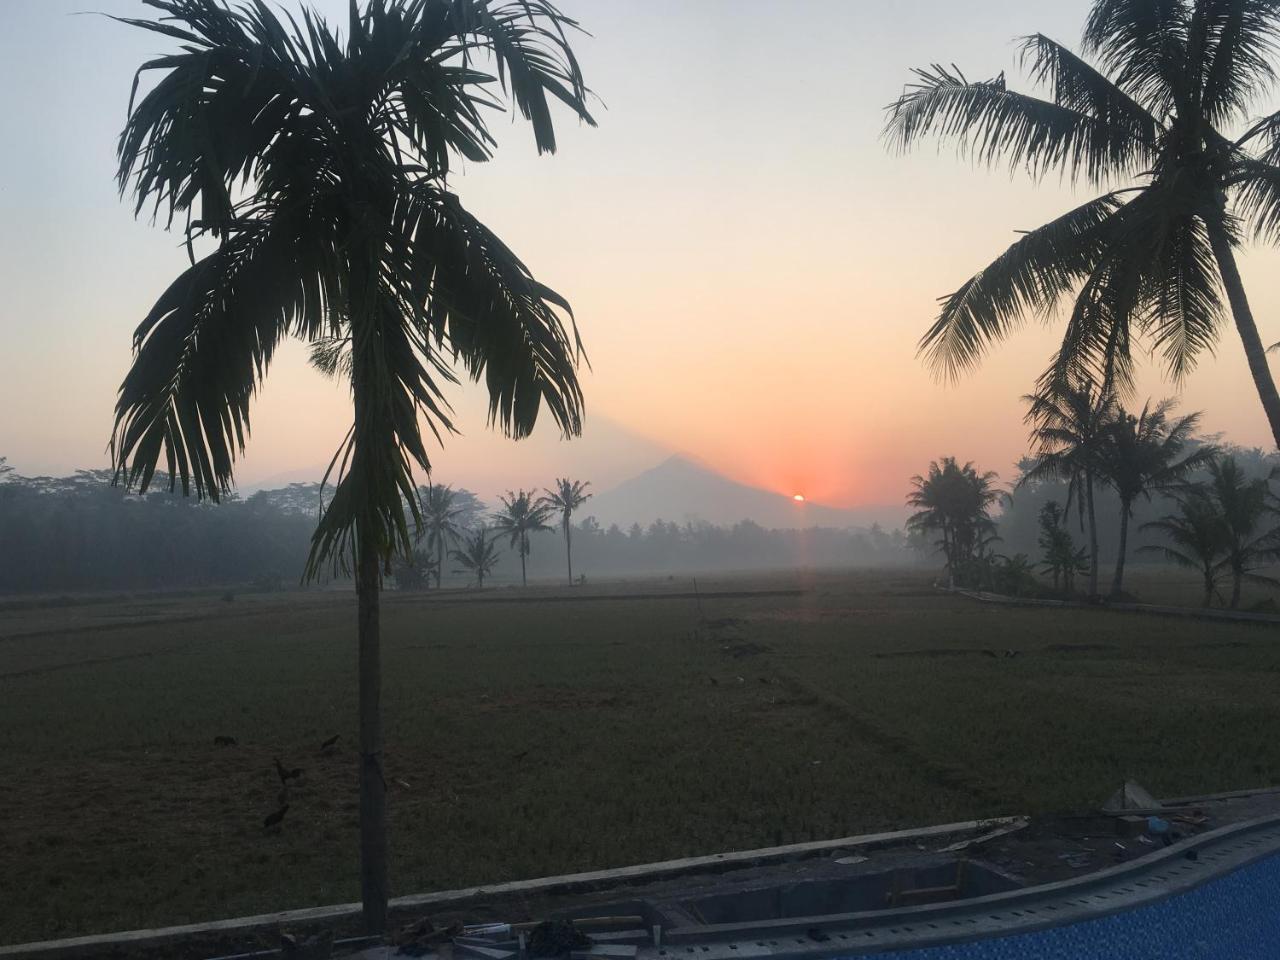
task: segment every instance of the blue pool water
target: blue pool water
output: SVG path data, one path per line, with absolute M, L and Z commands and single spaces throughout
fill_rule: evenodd
M 1022 935 L 876 955 L 891 960 L 1277 960 L 1280 956 L 1280 855 L 1274 855 L 1195 889 L 1144 907 L 1091 920 Z

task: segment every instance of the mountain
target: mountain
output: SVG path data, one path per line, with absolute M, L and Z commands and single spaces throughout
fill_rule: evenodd
M 853 509 L 842 509 L 810 502 L 798 503 L 783 495 L 735 481 L 682 455 L 675 455 L 656 466 L 612 488 L 596 494 L 580 511 L 582 516 L 593 515 L 604 527 L 614 523 L 625 528 L 637 522 L 644 526 L 659 518 L 680 523 L 699 520 L 719 525 L 731 525 L 743 520 L 750 520 L 766 528 L 802 528 L 816 526 L 839 528 L 869 526 L 876 521 L 888 528 L 900 526 L 904 515 L 903 508 L 882 506 Z

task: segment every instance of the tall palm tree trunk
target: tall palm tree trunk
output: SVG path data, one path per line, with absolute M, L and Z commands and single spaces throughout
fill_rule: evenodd
M 386 790 L 382 767 L 382 732 L 380 702 L 381 687 L 379 594 L 380 590 L 380 574 L 377 544 L 367 532 L 362 531 L 358 549 L 357 568 L 359 675 L 359 739 L 360 749 L 359 794 L 361 848 L 361 890 L 364 923 L 368 934 L 379 934 L 385 931 L 388 894 L 387 887 Z
M 1217 261 L 1239 335 L 1242 341 L 1252 377 L 1266 414 L 1276 445 L 1280 448 L 1280 396 L 1269 368 L 1265 349 L 1261 340 L 1243 285 L 1229 239 L 1221 223 L 1210 223 L 1209 238 Z
M 1238 608 L 1242 590 L 1243 570 L 1232 568 L 1233 581 L 1230 607 L 1233 611 Z
M 1202 573 L 1204 584 L 1204 594 L 1202 606 L 1207 609 L 1212 606 L 1212 597 L 1214 586 L 1214 580 L 1211 567 L 1206 566 Z
M 356 583 L 358 603 L 359 768 L 360 860 L 362 910 L 366 932 L 375 935 L 385 932 L 388 899 L 386 817 L 386 787 L 382 769 L 383 741 L 381 717 L 380 611 L 381 565 L 383 546 L 379 541 L 372 505 L 367 504 L 356 522 Z M 353 323 L 351 376 L 354 411 L 352 468 L 365 471 L 364 482 L 373 488 L 379 455 L 371 429 L 378 422 L 376 381 L 369 372 L 377 369 L 379 341 L 370 325 L 369 293 L 373 284 L 375 257 L 357 255 L 351 259 L 349 312 Z
M 1089 537 L 1090 559 L 1089 584 L 1089 597 L 1096 597 L 1098 593 L 1099 563 L 1093 477 L 1091 472 L 1085 471 L 1085 491 Z
M 943 550 L 946 561 L 948 580 L 948 588 L 953 589 L 955 585 L 954 568 L 954 539 L 950 536 L 948 524 L 944 522 L 943 529 Z
M 520 551 L 522 574 L 522 587 L 527 587 L 527 583 L 526 560 L 528 551 L 527 536 L 522 532 L 520 539 Z
M 1127 548 L 1127 537 L 1130 515 L 1130 501 L 1122 501 L 1121 510 L 1120 531 L 1117 561 L 1111 589 L 1112 596 L 1121 595 Z
M 565 528 L 566 552 L 569 584 L 572 585 L 574 581 L 572 570 L 571 539 L 571 525 L 568 517 L 566 514 Z
M 441 583 L 444 555 L 444 541 L 443 536 L 439 536 L 437 544 L 437 559 L 436 582 L 437 591 L 441 588 Z

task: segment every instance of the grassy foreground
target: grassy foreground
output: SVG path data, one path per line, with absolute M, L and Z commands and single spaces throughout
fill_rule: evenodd
M 1264 785 L 1280 780 L 1280 638 L 1273 628 L 1202 623 L 1101 612 L 998 609 L 936 594 L 923 574 L 849 573 L 698 582 L 702 591 L 797 588 L 802 595 L 695 600 L 627 596 L 690 589 L 681 579 L 592 586 L 569 595 L 611 592 L 612 599 L 562 603 L 550 589 L 388 600 L 384 621 L 393 893 L 398 894 L 989 815 L 1054 810 L 1097 803 L 1125 777 L 1135 777 L 1160 795 Z M 0 898 L 0 943 L 174 923 L 357 899 L 354 600 L 341 594 L 237 598 L 191 598 L 64 607 L 0 607 Z M 261 819 L 276 808 L 275 757 L 306 770 L 279 834 L 264 834 Z M 318 745 L 334 733 L 342 738 L 329 756 Z M 983 650 L 1019 650 L 1017 657 L 990 657 Z M 213 745 L 219 734 L 237 738 L 234 748 Z

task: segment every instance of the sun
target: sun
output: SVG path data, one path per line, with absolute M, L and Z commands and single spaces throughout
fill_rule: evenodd
M 806 501 L 806 497 L 802 494 L 797 493 L 793 495 L 792 500 L 798 503 L 802 503 Z

